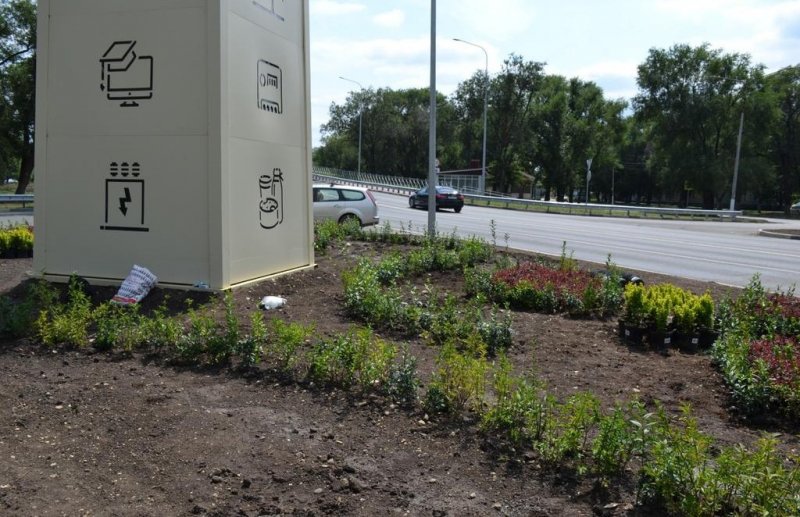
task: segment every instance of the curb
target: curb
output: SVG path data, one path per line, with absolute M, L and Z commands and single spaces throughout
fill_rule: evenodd
M 778 231 L 767 230 L 759 229 L 758 235 L 767 237 L 789 239 L 796 240 L 800 240 L 800 233 L 785 233 Z

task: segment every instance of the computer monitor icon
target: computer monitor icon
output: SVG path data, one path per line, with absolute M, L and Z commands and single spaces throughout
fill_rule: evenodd
M 101 90 L 106 92 L 108 100 L 122 100 L 121 107 L 135 107 L 140 105 L 135 100 L 151 99 L 153 95 L 153 56 L 138 56 L 134 49 L 137 41 L 117 41 L 112 43 L 100 59 L 101 69 Z

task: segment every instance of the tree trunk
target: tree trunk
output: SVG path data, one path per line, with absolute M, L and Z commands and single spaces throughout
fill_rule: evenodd
M 27 144 L 24 148 L 21 158 L 20 168 L 16 194 L 23 194 L 25 193 L 30 182 L 34 165 L 34 148 L 33 144 Z

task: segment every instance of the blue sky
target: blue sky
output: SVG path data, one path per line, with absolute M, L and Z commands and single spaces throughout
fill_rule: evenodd
M 607 98 L 629 98 L 636 93 L 636 67 L 646 59 L 649 48 L 668 48 L 677 43 L 699 45 L 705 42 L 724 51 L 750 54 L 753 62 L 764 64 L 769 71 L 800 63 L 800 0 L 437 0 L 437 90 L 447 95 L 477 70 L 484 68 L 485 58 L 481 49 L 452 40 L 458 38 L 483 46 L 488 53 L 489 73 L 495 75 L 511 52 L 522 56 L 527 60 L 547 62 L 545 72 L 594 81 L 604 90 Z M 390 87 L 394 89 L 429 87 L 430 0 L 310 0 L 311 89 L 313 145 L 319 145 L 319 126 L 327 121 L 331 102 L 343 103 L 350 91 L 359 87 L 338 77 L 345 76 L 368 88 Z

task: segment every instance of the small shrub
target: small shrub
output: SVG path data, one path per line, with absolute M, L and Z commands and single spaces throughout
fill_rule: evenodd
M 47 307 L 40 310 L 39 315 L 34 324 L 36 334 L 42 343 L 49 346 L 64 344 L 79 347 L 87 347 L 89 327 L 92 321 L 92 311 L 91 302 L 88 296 L 83 290 L 78 277 L 72 276 L 69 281 L 67 292 L 67 300 L 66 304 L 54 303 Z
M 484 357 L 476 358 L 459 352 L 450 343 L 443 347 L 437 360 L 437 368 L 430 383 L 428 399 L 426 405 L 433 408 L 438 407 L 442 410 L 457 416 L 468 410 L 478 411 L 482 409 L 485 392 L 486 375 L 489 370 L 489 366 Z M 435 393 L 430 394 L 431 388 Z
M 285 373 L 289 373 L 299 361 L 301 357 L 300 352 L 302 347 L 314 332 L 313 326 L 306 326 L 296 323 L 289 323 L 277 318 L 273 318 L 269 325 L 267 335 L 267 354 L 276 364 L 278 369 Z
M 142 335 L 144 344 L 152 347 L 158 351 L 176 346 L 183 332 L 183 327 L 180 321 L 168 315 L 166 305 L 162 304 L 148 317 L 141 318 Z
M 407 347 L 405 347 L 400 355 L 399 361 L 394 363 L 390 370 L 386 390 L 387 394 L 396 402 L 404 406 L 413 406 L 417 400 L 417 393 L 419 386 L 419 380 L 417 370 L 417 362 L 415 357 L 409 354 Z
M 259 363 L 263 352 L 263 347 L 267 340 L 268 330 L 261 312 L 254 312 L 250 314 L 250 333 L 244 338 L 239 341 L 238 354 L 241 360 L 242 366 L 249 367 Z
M 124 306 L 108 303 L 104 303 L 95 309 L 93 318 L 96 323 L 96 330 L 94 344 L 96 348 L 103 350 L 121 349 L 128 352 L 141 345 L 145 340 L 141 318 L 138 305 Z

